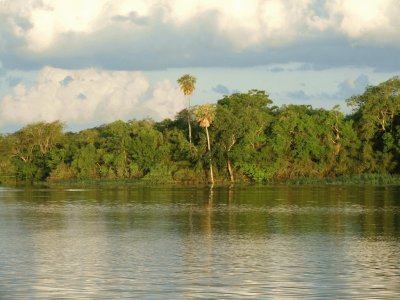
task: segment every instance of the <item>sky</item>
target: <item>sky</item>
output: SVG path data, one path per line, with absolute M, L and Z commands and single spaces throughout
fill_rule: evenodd
M 304 104 L 330 109 L 339 104 L 345 113 L 350 112 L 345 100 L 364 91 L 368 85 L 376 85 L 400 73 L 400 1 L 395 0 L 117 0 L 0 0 L 0 133 L 13 132 L 32 122 L 61 120 L 68 130 L 75 131 L 119 120 L 151 118 L 157 121 L 173 117 L 188 104 L 175 81 L 186 72 L 198 78 L 192 104 L 215 103 L 225 95 L 257 89 L 266 91 L 275 105 Z

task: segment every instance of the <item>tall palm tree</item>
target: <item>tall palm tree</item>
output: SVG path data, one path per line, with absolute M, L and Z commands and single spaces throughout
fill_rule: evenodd
M 190 144 L 192 143 L 191 122 L 190 123 L 191 118 L 191 114 L 190 110 L 191 106 L 191 97 L 195 89 L 196 79 L 197 78 L 189 74 L 185 74 L 177 80 L 178 85 L 179 84 L 180 88 L 185 96 L 188 100 L 187 117 L 188 121 L 189 139 Z
M 214 120 L 216 113 L 216 109 L 215 105 L 209 104 L 203 104 L 205 105 L 198 106 L 194 111 L 195 116 L 197 121 L 201 127 L 205 129 L 207 140 L 207 148 L 210 155 L 211 149 L 209 133 L 208 129 Z M 209 161 L 210 173 L 210 179 L 212 184 L 214 184 L 214 179 L 213 172 L 211 154 L 210 157 Z

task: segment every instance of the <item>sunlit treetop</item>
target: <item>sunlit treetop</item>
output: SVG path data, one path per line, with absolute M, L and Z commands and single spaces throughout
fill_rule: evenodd
M 177 80 L 178 85 L 179 83 L 180 88 L 186 97 L 187 96 L 191 96 L 193 93 L 194 92 L 197 79 L 193 76 L 189 74 L 185 74 Z

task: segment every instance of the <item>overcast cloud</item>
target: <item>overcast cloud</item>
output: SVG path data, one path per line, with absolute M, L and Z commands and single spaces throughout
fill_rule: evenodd
M 158 118 L 171 117 L 183 106 L 175 81 L 169 74 L 169 69 L 181 69 L 185 71 L 197 68 L 209 69 L 211 74 L 215 68 L 248 68 L 269 65 L 269 74 L 290 72 L 284 66 L 296 63 L 304 72 L 346 68 L 360 69 L 359 74 L 349 79 L 346 73 L 341 80 L 355 80 L 367 71 L 396 74 L 400 69 L 399 51 L 400 47 L 400 2 L 396 0 L 230 0 L 223 1 L 207 0 L 94 0 L 0 0 L 0 95 L 4 95 L 1 105 L 2 124 L 10 121 L 23 123 L 41 119 L 49 120 L 59 118 L 71 122 L 108 121 L 109 114 L 102 113 L 102 109 L 109 108 L 116 118 L 127 118 L 133 115 Z M 228 70 L 225 82 L 217 81 L 204 88 L 212 95 L 220 95 L 223 87 L 241 91 L 240 83 L 229 81 Z M 295 89 L 286 91 L 286 96 L 304 99 L 310 94 L 299 86 Z M 165 70 L 165 77 L 155 81 L 148 78 L 143 72 Z M 38 72 L 36 78 L 28 83 L 24 81 L 24 74 L 16 76 L 15 72 L 33 72 Z M 336 98 L 348 96 L 351 91 L 337 92 Z M 66 85 L 58 84 L 68 76 L 74 79 Z M 360 86 L 368 84 L 364 79 Z M 65 114 L 61 114 L 65 105 Z
M 321 67 L 347 65 L 351 61 L 356 65 L 379 67 L 370 56 L 383 55 L 398 68 L 399 63 L 395 56 L 400 46 L 400 3 L 396 0 L 363 0 L 361 5 L 359 0 L 331 0 L 323 1 L 301 0 L 233 0 L 221 1 L 191 0 L 114 1 L 108 0 L 84 1 L 44 0 L 40 1 L 14 0 L 0 2 L 0 13 L 2 21 L 0 52 L 3 63 L 7 68 L 39 68 L 50 64 L 59 67 L 84 68 L 93 66 L 114 69 L 153 69 L 194 66 L 232 66 L 265 64 L 291 61 L 311 63 Z M 392 67 L 388 62 L 386 68 Z

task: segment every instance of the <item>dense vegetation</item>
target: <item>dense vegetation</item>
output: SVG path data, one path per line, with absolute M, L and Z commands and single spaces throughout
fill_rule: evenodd
M 353 110 L 351 114 L 346 116 L 336 107 L 330 110 L 314 108 L 308 105 L 287 105 L 276 107 L 265 92 L 257 90 L 225 96 L 214 105 L 190 106 L 177 114 L 175 119 L 156 122 L 149 120 L 118 121 L 76 133 L 70 132 L 64 133 L 63 124 L 59 122 L 31 124 L 14 133 L 0 136 L 0 182 L 28 182 L 79 179 L 141 179 L 153 182 L 172 182 L 251 181 L 262 182 L 300 178 L 334 178 L 340 176 L 371 174 L 400 174 L 400 78 L 395 77 L 376 86 L 369 86 L 364 93 L 348 99 L 347 103 Z M 184 94 L 190 96 L 194 90 L 193 86 Z

